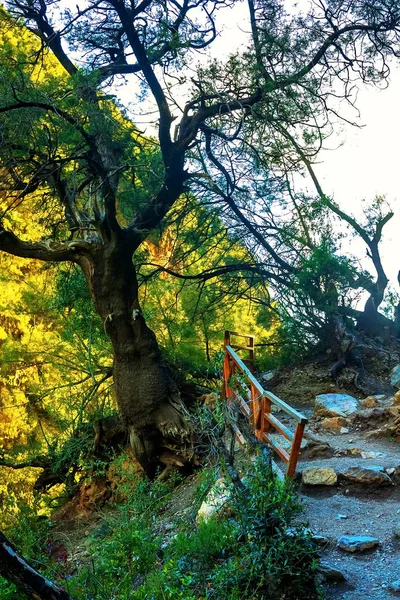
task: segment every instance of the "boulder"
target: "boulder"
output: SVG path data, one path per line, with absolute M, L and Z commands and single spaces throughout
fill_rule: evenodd
M 302 483 L 305 485 L 311 485 L 332 486 L 337 483 L 337 475 L 335 471 L 330 467 L 310 467 L 305 469 L 302 473 Z
M 347 420 L 343 417 L 331 417 L 329 418 L 325 418 L 321 421 L 320 426 L 325 429 L 332 430 L 334 430 L 341 431 L 339 430 L 347 425 Z
M 392 369 L 391 374 L 391 379 L 390 381 L 392 386 L 399 388 L 400 388 L 400 364 L 398 364 Z
M 373 408 L 377 406 L 378 404 L 377 398 L 374 396 L 368 396 L 368 397 L 360 401 L 360 403 L 363 407 L 368 408 Z
M 384 471 L 383 467 L 377 467 L 373 466 L 371 467 L 354 467 L 348 468 L 345 472 L 341 473 L 341 477 L 348 483 L 363 485 L 374 486 L 376 487 L 394 484 L 388 474 Z
M 359 404 L 357 399 L 347 394 L 338 394 L 334 393 L 330 394 L 321 394 L 316 397 L 314 409 L 314 415 L 322 417 L 348 417 L 356 412 Z
M 323 582 L 332 583 L 338 583 L 346 581 L 346 579 L 342 572 L 337 569 L 332 567 L 325 563 L 321 561 L 317 568 L 317 573 L 319 577 Z
M 338 540 L 338 548 L 351 553 L 358 552 L 362 552 L 366 550 L 378 547 L 380 543 L 378 539 L 368 536 L 354 536 L 347 535 L 341 536 Z
M 389 426 L 385 425 L 381 428 L 377 429 L 367 432 L 365 436 L 367 440 L 368 439 L 377 439 L 381 438 L 388 437 L 389 433 L 388 427 Z
M 196 522 L 198 523 L 202 520 L 207 521 L 214 515 L 221 511 L 230 499 L 231 497 L 231 492 L 226 479 L 220 478 L 215 483 L 209 492 L 207 496 L 201 505 L 196 517 Z
M 321 535 L 312 535 L 312 541 L 317 545 L 321 547 L 324 547 L 328 545 L 329 543 L 329 538 L 325 536 Z

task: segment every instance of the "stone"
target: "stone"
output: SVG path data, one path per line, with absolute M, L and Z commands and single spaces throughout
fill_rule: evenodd
M 213 392 L 209 394 L 206 394 L 200 397 L 200 400 L 203 401 L 203 404 L 212 410 L 215 410 L 218 402 L 218 395 L 214 392 Z
M 388 586 L 390 591 L 395 594 L 400 595 L 400 580 L 397 580 L 393 582 Z
M 370 431 L 365 435 L 366 439 L 377 439 L 387 437 L 389 434 L 387 425 L 386 425 L 381 428 Z
M 361 454 L 361 458 L 366 459 L 373 459 L 386 456 L 386 454 L 382 452 L 366 451 L 361 451 L 360 456 Z M 388 473 L 389 475 L 391 474 L 389 473 Z
M 393 405 L 400 405 L 400 390 L 396 392 L 393 399 Z
M 375 486 L 394 485 L 388 474 L 384 471 L 383 467 L 350 467 L 345 472 L 341 473 L 341 477 L 347 482 L 355 484 Z
M 366 550 L 378 547 L 380 544 L 378 539 L 370 536 L 356 536 L 347 535 L 341 536 L 338 540 L 338 548 L 351 553 L 358 552 L 362 552 Z
M 395 387 L 400 388 L 400 364 L 398 364 L 392 369 L 391 374 L 391 380 L 390 378 L 391 385 Z
M 311 539 L 317 545 L 321 547 L 323 547 L 329 544 L 329 538 L 325 536 L 321 535 L 313 535 Z
M 377 406 L 378 405 L 377 398 L 374 396 L 368 396 L 368 397 L 360 401 L 360 403 L 363 407 L 368 408 L 373 408 Z
M 389 407 L 388 410 L 389 415 L 390 415 L 396 418 L 399 416 L 400 412 L 400 405 L 393 405 Z
M 358 400 L 347 394 L 341 394 L 321 394 L 316 397 L 314 409 L 314 413 L 316 416 L 327 417 L 347 417 L 357 411 L 358 405 Z
M 329 418 L 325 418 L 321 421 L 320 426 L 325 429 L 332 430 L 339 430 L 346 425 L 347 425 L 347 420 L 343 417 L 331 417 Z
M 212 516 L 221 511 L 230 499 L 231 497 L 231 492 L 226 480 L 226 479 L 220 477 L 215 483 L 209 492 L 201 505 L 196 517 L 196 522 L 198 523 L 203 520 L 207 522 Z
M 309 467 L 304 470 L 302 474 L 302 483 L 306 485 L 317 485 L 332 486 L 337 483 L 337 475 L 335 471 L 330 467 Z
M 263 381 L 268 382 L 270 381 L 279 375 L 279 371 L 278 369 L 274 369 L 267 372 L 263 373 L 260 377 Z
M 340 428 L 340 433 L 343 434 L 348 434 L 349 432 L 349 428 L 343 427 Z
M 321 561 L 317 568 L 317 573 L 320 578 L 323 582 L 332 583 L 338 583 L 346 581 L 346 579 L 342 572 Z
M 334 454 L 334 449 L 326 442 L 320 442 L 309 440 L 305 448 L 301 450 L 301 455 L 303 459 L 310 459 L 318 457 L 321 458 L 331 458 Z

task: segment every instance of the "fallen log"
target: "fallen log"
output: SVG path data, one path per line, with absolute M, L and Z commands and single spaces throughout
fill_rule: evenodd
M 74 600 L 66 592 L 36 571 L 22 556 L 5 536 L 0 531 L 0 575 L 15 584 L 24 593 L 35 600 Z

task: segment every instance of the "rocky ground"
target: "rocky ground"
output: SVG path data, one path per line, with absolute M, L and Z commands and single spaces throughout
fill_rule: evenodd
M 400 445 L 397 440 L 397 422 L 400 410 L 400 392 L 395 395 L 371 397 L 359 400 L 343 394 L 328 394 L 317 397 L 314 409 L 304 409 L 309 419 L 308 431 L 313 438 L 306 440 L 298 466 L 298 476 L 301 496 L 304 504 L 304 516 L 321 546 L 321 559 L 328 568 L 327 598 L 332 599 L 359 600 L 372 598 L 377 600 L 392 599 L 400 594 Z M 279 418 L 285 420 L 283 414 L 279 412 Z

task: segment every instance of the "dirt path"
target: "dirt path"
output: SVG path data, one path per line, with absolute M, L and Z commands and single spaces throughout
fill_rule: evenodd
M 384 600 L 395 597 L 388 587 L 392 582 L 400 579 L 400 542 L 393 536 L 394 530 L 400 526 L 400 490 L 396 489 L 360 495 L 350 492 L 348 494 L 337 489 L 303 494 L 304 514 L 313 532 L 328 538 L 328 542 L 321 552 L 322 560 L 343 573 L 347 580 L 346 584 L 329 585 L 327 597 L 331 599 L 361 600 L 366 599 Z M 378 538 L 381 544 L 379 548 L 360 554 L 356 553 L 352 554 L 337 549 L 337 539 L 343 535 L 367 535 Z
M 316 437 L 330 444 L 333 449 L 332 458 L 317 457 L 310 459 L 305 451 L 305 458 L 299 460 L 298 468 L 300 472 L 309 467 L 332 467 L 339 475 L 351 467 L 382 467 L 390 472 L 394 483 L 385 487 L 353 486 L 343 482 L 334 487 L 321 486 L 309 487 L 301 486 L 300 493 L 304 506 L 304 516 L 314 534 L 327 537 L 327 543 L 321 549 L 321 558 L 324 563 L 342 572 L 346 579 L 346 583 L 330 584 L 327 588 L 327 598 L 331 600 L 343 599 L 348 600 L 392 600 L 396 597 L 400 597 L 400 586 L 397 594 L 389 586 L 400 579 L 400 539 L 393 535 L 398 528 L 400 536 L 400 443 L 388 439 L 368 440 L 368 430 L 361 431 L 351 425 L 349 433 L 343 434 L 318 430 L 318 422 L 311 417 L 309 430 L 313 431 L 317 430 Z M 381 545 L 376 549 L 361 553 L 349 553 L 337 548 L 337 540 L 343 535 L 367 535 L 378 539 Z

